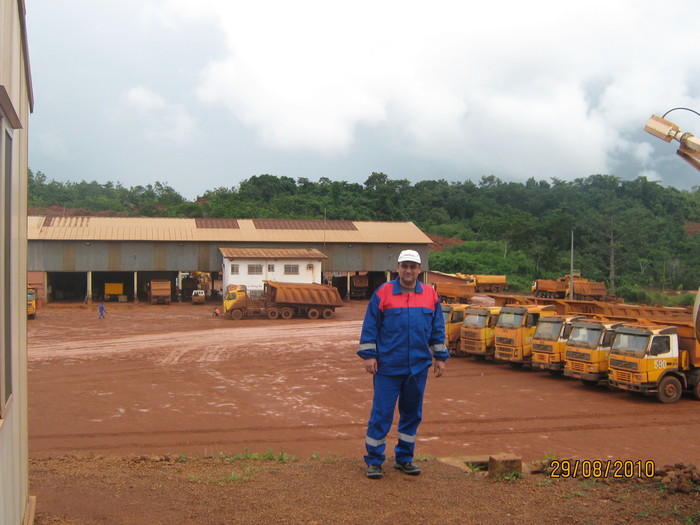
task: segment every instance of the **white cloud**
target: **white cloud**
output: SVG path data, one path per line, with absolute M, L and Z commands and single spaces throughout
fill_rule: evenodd
M 141 124 L 143 133 L 149 138 L 157 140 L 170 140 L 178 142 L 185 142 L 191 138 L 195 130 L 194 120 L 188 114 L 184 108 L 176 104 L 168 103 L 164 98 L 145 87 L 137 86 L 128 90 L 124 97 L 126 107 L 134 111 L 131 115 Z
M 319 1 L 281 2 L 207 2 L 208 11 L 225 34 L 227 47 L 224 58 L 210 62 L 201 73 L 198 94 L 204 102 L 223 105 L 273 147 L 336 154 L 351 153 L 358 126 L 382 126 L 403 138 L 403 149 L 457 164 L 471 163 L 489 172 L 527 175 L 564 174 L 573 177 L 607 170 L 609 153 L 620 149 L 621 134 L 638 132 L 649 115 L 673 99 L 687 99 L 691 89 L 680 81 L 669 86 L 668 77 L 688 66 L 683 64 L 691 53 L 659 45 L 659 27 L 672 27 L 683 6 L 661 7 L 655 2 L 627 0 L 615 3 L 595 1 L 580 5 L 552 1 L 493 3 L 479 6 L 454 0 L 431 3 L 379 1 L 342 4 Z M 173 0 L 167 7 L 180 15 L 191 14 L 191 4 Z M 586 89 L 591 81 L 606 80 L 593 102 Z M 639 143 L 628 147 L 643 162 Z
M 212 182 L 199 180 L 199 186 L 217 187 L 223 174 L 231 184 L 255 173 L 364 180 L 372 170 L 415 181 L 438 177 L 477 180 L 488 173 L 510 181 L 554 177 L 567 180 L 605 172 L 625 178 L 648 172 L 683 182 L 690 168 L 673 154 L 675 150 L 641 131 L 649 116 L 680 105 L 700 110 L 700 70 L 697 64 L 697 0 L 681 0 L 665 4 L 650 0 L 591 0 L 581 3 L 546 0 L 496 2 L 360 0 L 351 3 L 314 0 L 247 2 L 240 0 L 105 0 L 97 4 L 88 0 L 34 0 L 27 4 L 37 105 L 32 137 L 36 168 L 50 173 L 50 162 L 61 153 L 44 138 L 61 128 L 66 151 L 136 150 L 142 143 L 123 143 L 134 128 L 150 141 L 139 153 L 137 165 L 121 168 L 130 173 L 150 173 L 169 158 L 168 176 L 188 181 L 204 161 Z M 196 142 L 198 163 L 186 165 L 179 157 L 183 141 Z M 673 112 L 681 128 L 700 135 L 699 119 Z M 101 173 L 104 157 L 92 160 Z M 84 145 L 91 138 L 95 147 Z

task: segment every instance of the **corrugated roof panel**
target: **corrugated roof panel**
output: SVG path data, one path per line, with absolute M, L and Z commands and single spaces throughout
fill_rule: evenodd
M 225 258 L 234 259 L 292 259 L 327 259 L 326 255 L 319 251 L 314 249 L 287 249 L 265 248 L 219 248 L 219 250 Z
M 357 230 L 352 221 L 332 220 L 298 220 L 276 219 L 252 219 L 256 229 L 296 230 Z
M 431 240 L 411 222 L 400 222 L 326 221 L 326 226 L 333 224 L 333 228 L 318 229 L 325 221 L 274 221 L 283 226 L 314 225 L 308 228 L 299 229 L 256 227 L 258 220 L 236 219 L 237 228 L 199 228 L 195 219 L 159 218 L 83 217 L 68 221 L 69 218 L 36 216 L 28 218 L 28 239 L 33 240 L 68 240 L 72 239 L 138 241 L 182 241 L 233 242 L 266 242 L 285 243 L 296 242 L 319 243 L 383 243 L 430 244 Z M 266 220 L 262 223 L 269 227 L 273 222 Z M 351 222 L 352 228 L 346 226 Z
M 195 224 L 196 228 L 217 229 L 239 229 L 238 219 L 232 218 L 195 218 Z

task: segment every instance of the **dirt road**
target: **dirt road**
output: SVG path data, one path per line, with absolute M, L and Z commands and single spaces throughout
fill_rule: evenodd
M 361 456 L 371 397 L 371 380 L 355 354 L 365 303 L 355 302 L 338 310 L 333 320 L 279 320 L 253 319 L 238 321 L 212 316 L 213 305 L 176 304 L 168 306 L 107 304 L 107 319 L 97 320 L 97 308 L 45 306 L 29 324 L 30 455 L 37 458 L 72 453 L 124 454 L 179 453 L 204 456 L 218 453 L 263 452 L 270 449 L 300 456 L 325 455 Z M 700 403 L 686 396 L 677 405 L 663 405 L 650 398 L 586 387 L 575 381 L 494 363 L 452 357 L 445 378 L 430 379 L 417 453 L 434 456 L 514 453 L 528 462 L 553 456 L 560 458 L 653 460 L 659 464 L 678 462 L 700 464 Z M 395 441 L 395 428 L 388 440 Z

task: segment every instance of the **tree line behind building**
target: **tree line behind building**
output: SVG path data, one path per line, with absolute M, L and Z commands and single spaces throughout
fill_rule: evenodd
M 629 300 L 641 302 L 669 302 L 667 297 L 649 290 L 677 290 L 696 289 L 700 283 L 700 207 L 700 189 L 680 190 L 641 178 L 626 181 L 612 175 L 595 175 L 570 181 L 529 179 L 524 183 L 503 181 L 494 176 L 483 176 L 479 182 L 430 180 L 413 183 L 403 179 L 392 179 L 384 173 L 372 173 L 363 184 L 323 179 L 316 181 L 264 174 L 250 177 L 237 186 L 211 189 L 191 202 L 163 182 L 127 188 L 116 182 L 58 182 L 30 169 L 28 181 L 29 208 L 57 207 L 111 215 L 161 217 L 213 217 L 380 221 L 412 221 L 426 233 L 468 241 L 430 254 L 430 269 L 449 273 L 506 274 L 510 288 L 526 292 L 535 278 L 556 278 L 569 272 L 572 234 L 575 266 L 587 279 L 605 281 L 611 293 Z M 691 302 L 689 295 L 680 295 L 679 302 Z

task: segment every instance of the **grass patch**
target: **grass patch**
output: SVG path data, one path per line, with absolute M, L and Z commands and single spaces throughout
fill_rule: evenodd
M 249 460 L 258 460 L 275 461 L 281 463 L 286 463 L 297 460 L 296 456 L 286 453 L 282 449 L 277 453 L 270 449 L 263 453 L 257 453 L 249 452 L 246 448 L 243 453 L 237 454 L 227 454 L 223 453 L 218 456 L 221 461 L 228 462 L 233 462 Z

